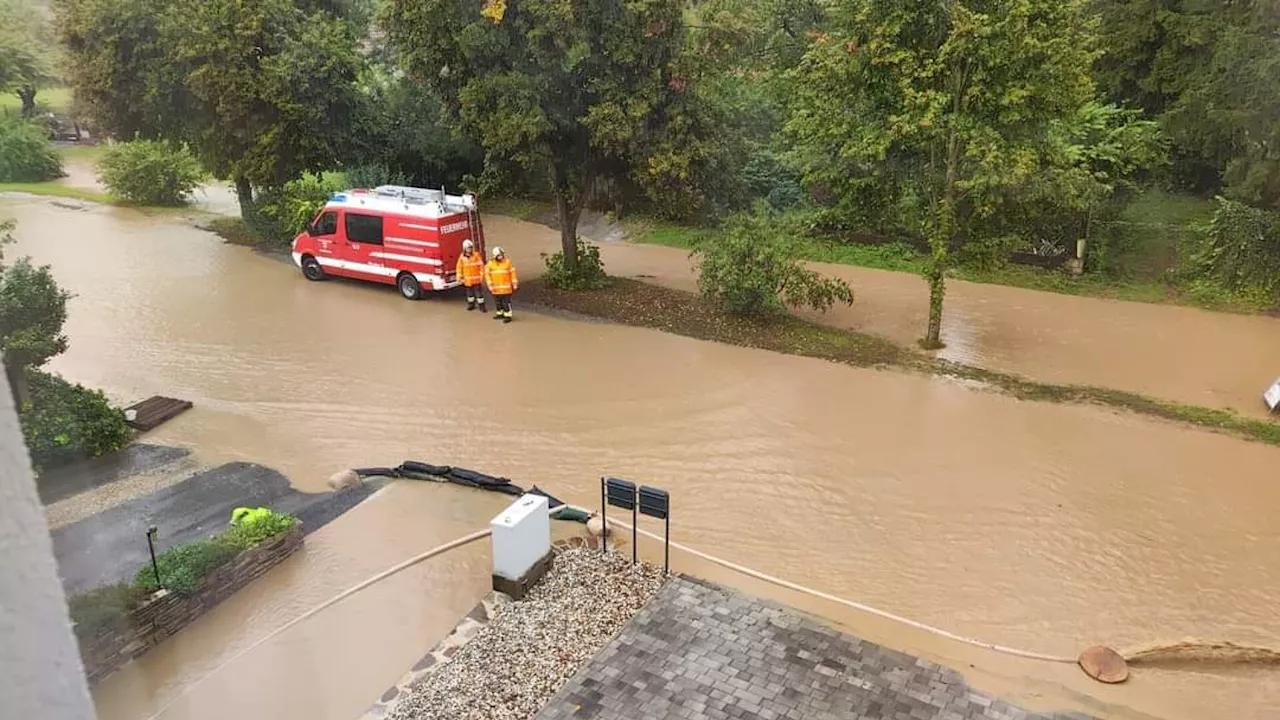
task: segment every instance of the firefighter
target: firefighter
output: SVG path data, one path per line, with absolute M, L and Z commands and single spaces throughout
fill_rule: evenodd
M 465 288 L 467 303 L 467 310 L 471 311 L 477 308 L 483 313 L 485 309 L 485 300 L 483 282 L 485 263 L 482 253 L 476 251 L 472 240 L 468 239 L 463 242 L 462 248 L 463 252 L 458 258 L 456 270 L 456 275 L 461 281 Z
M 513 318 L 511 306 L 511 296 L 518 288 L 518 278 L 516 270 L 501 246 L 494 246 L 492 253 L 493 257 L 486 265 L 484 271 L 485 283 L 494 297 L 497 309 L 493 319 L 501 319 L 505 323 L 511 322 Z

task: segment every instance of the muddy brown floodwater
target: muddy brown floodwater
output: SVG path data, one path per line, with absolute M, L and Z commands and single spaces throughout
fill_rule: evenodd
M 302 490 L 318 490 L 335 469 L 413 459 L 468 466 L 542 486 L 578 504 L 595 505 L 602 472 L 626 476 L 671 490 L 677 540 L 760 570 L 985 640 L 1064 655 L 1101 641 L 1118 647 L 1190 635 L 1278 646 L 1280 449 L 1095 408 L 1021 402 L 942 381 L 702 342 L 643 329 L 582 322 L 521 311 L 509 327 L 464 311 L 454 297 L 407 303 L 391 289 L 347 282 L 307 283 L 290 264 L 236 247 L 179 222 L 106 207 L 70 211 L 41 200 L 2 199 L 0 213 L 18 219 L 18 252 L 52 265 L 59 281 L 75 293 L 67 325 L 72 347 L 53 368 L 125 401 L 160 393 L 193 400 L 197 407 L 148 438 L 192 447 L 201 461 L 250 460 L 279 468 Z M 272 717 L 346 720 L 357 715 L 433 644 L 487 589 L 488 551 L 480 545 L 407 571 L 265 643 L 211 676 L 212 670 L 306 609 L 395 562 L 484 525 L 504 500 L 461 488 L 398 482 L 309 538 L 305 551 L 94 691 L 103 720 L 143 719 L 172 701 L 164 718 Z M 1073 668 L 995 656 L 754 585 L 676 556 L 677 567 L 797 604 L 864 636 L 959 667 L 978 685 L 1035 706 L 1080 708 L 1100 716 L 1173 719 L 1273 717 L 1280 704 L 1280 673 L 1255 669 L 1142 670 L 1123 687 L 1093 685 Z M 494 217 L 486 225 L 528 274 L 556 236 L 545 228 Z M 683 255 L 627 248 L 637 265 L 684 262 Z

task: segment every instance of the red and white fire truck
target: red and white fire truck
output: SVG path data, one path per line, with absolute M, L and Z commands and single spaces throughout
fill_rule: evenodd
M 307 279 L 317 281 L 333 275 L 395 285 L 404 297 L 411 300 L 419 299 L 425 290 L 443 290 L 457 286 L 456 265 L 464 240 L 471 240 L 479 252 L 484 253 L 482 232 L 474 195 L 448 195 L 444 191 L 388 185 L 370 189 L 354 189 L 334 194 L 301 234 L 293 240 L 292 257 Z

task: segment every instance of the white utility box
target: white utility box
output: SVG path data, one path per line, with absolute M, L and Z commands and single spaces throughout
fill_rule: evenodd
M 519 582 L 524 580 L 531 570 L 548 556 L 551 550 L 551 537 L 548 498 L 542 496 L 527 494 L 519 498 L 491 521 L 493 560 L 493 576 Z
M 1264 394 L 1264 400 L 1270 412 L 1275 412 L 1280 406 L 1280 379 L 1277 379 L 1268 389 Z

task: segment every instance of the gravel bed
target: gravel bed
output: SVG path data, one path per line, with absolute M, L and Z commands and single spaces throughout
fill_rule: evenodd
M 563 551 L 556 556 L 553 568 L 523 601 L 502 604 L 492 622 L 458 650 L 451 661 L 440 667 L 400 699 L 387 718 L 391 720 L 522 720 L 533 717 L 582 664 L 603 648 L 660 588 L 664 580 L 660 569 L 650 565 L 631 566 L 630 559 L 583 547 Z

